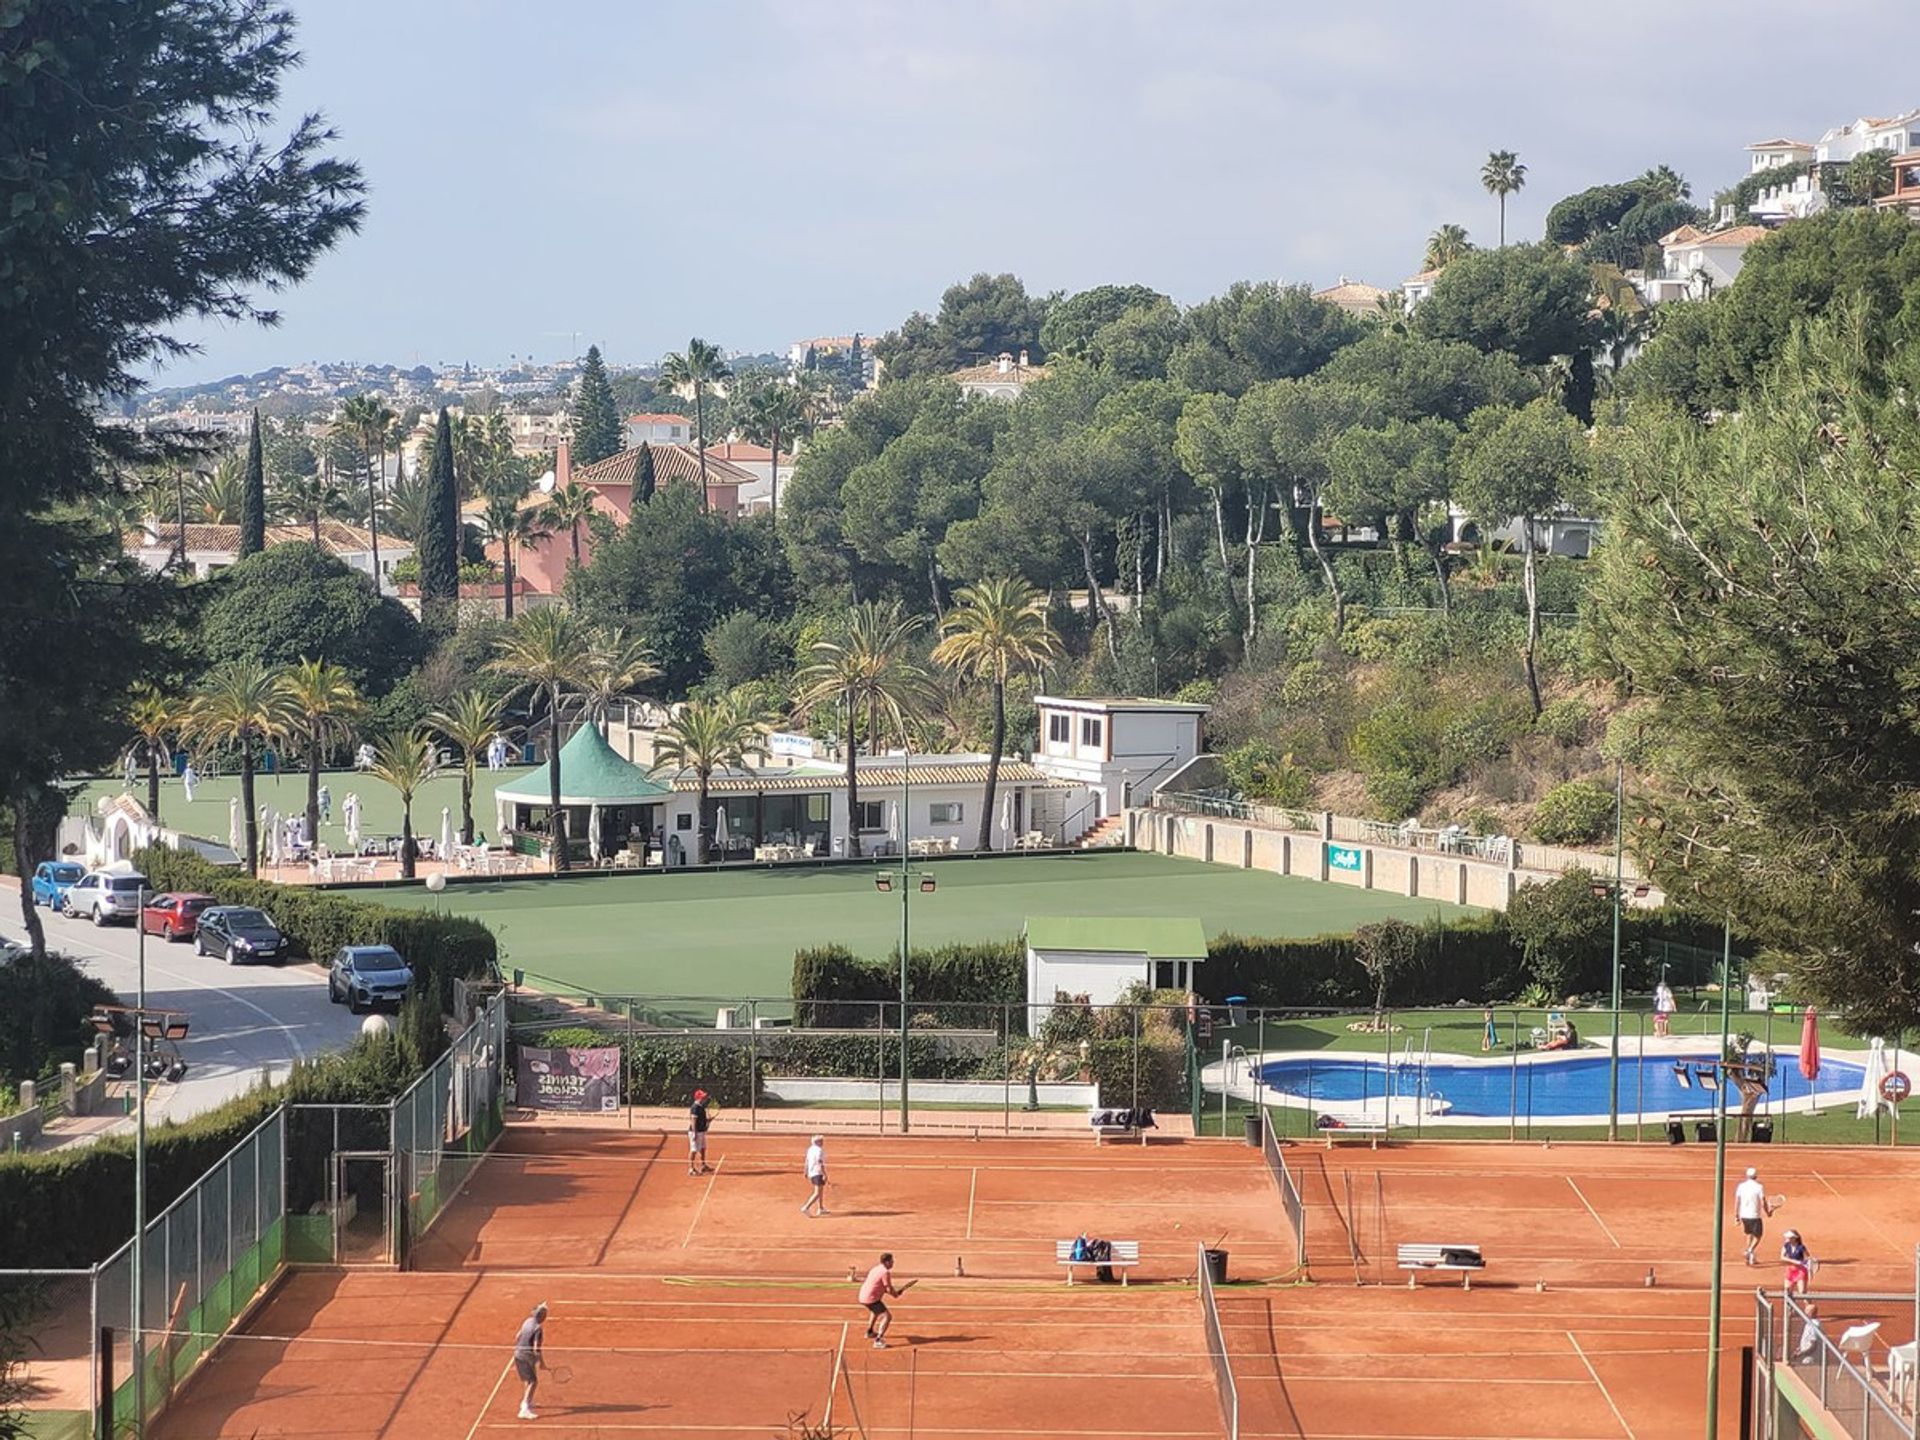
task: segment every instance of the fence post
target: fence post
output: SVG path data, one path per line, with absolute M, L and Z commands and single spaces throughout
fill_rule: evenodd
M 1511 1034 L 1511 1069 L 1510 1092 L 1509 1134 L 1510 1142 L 1517 1140 L 1519 1027 L 1520 1023 L 1519 1012 L 1512 1012 Z
M 757 1086 L 758 1074 L 757 1051 L 758 1018 L 757 1011 L 757 998 L 750 998 L 748 1002 L 748 1012 L 750 1032 L 749 1047 L 750 1056 L 749 1079 L 750 1133 L 757 1131 Z
M 1131 1052 L 1132 1091 L 1131 1098 L 1131 1107 L 1137 1110 L 1139 1106 L 1139 1077 L 1141 1030 L 1140 1009 L 1135 1005 L 1131 1010 L 1132 1037 Z

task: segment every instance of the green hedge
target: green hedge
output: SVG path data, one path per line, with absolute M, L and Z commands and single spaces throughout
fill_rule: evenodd
M 1024 946 L 1018 938 L 999 941 L 954 944 L 912 952 L 909 975 L 915 1023 L 988 1029 L 992 1007 L 1025 1005 Z M 794 957 L 791 991 L 796 1007 L 795 1025 L 812 1028 L 873 1026 L 876 1015 L 875 1003 L 897 1002 L 899 991 L 898 949 L 884 960 L 864 959 L 842 946 L 832 945 L 800 950 Z
M 51 953 L 38 960 L 29 955 L 0 970 L 0 1082 L 54 1077 L 63 1061 L 78 1064 L 95 1035 L 89 1019 L 96 1005 L 119 1003 L 113 990 L 82 972 L 68 958 Z
M 389 944 L 409 962 L 425 993 L 435 996 L 442 1013 L 451 1009 L 453 979 L 483 979 L 497 973 L 499 954 L 496 936 L 478 921 L 426 911 L 398 910 L 345 894 L 303 886 L 284 886 L 252 878 L 237 870 L 214 866 L 194 854 L 150 847 L 132 858 L 157 890 L 208 893 L 223 903 L 252 905 L 269 911 L 287 936 L 294 954 L 323 961 L 344 944 Z

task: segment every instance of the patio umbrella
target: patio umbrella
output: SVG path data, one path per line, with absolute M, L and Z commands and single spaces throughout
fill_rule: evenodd
M 1866 1118 L 1877 1113 L 1885 1102 L 1880 1092 L 1880 1081 L 1890 1070 L 1883 1039 L 1875 1037 L 1870 1040 L 1870 1048 L 1863 1072 L 1860 1090 L 1857 1099 L 1856 1118 Z
M 715 831 L 715 842 L 724 859 L 729 835 L 729 822 L 728 815 L 725 805 L 716 806 Z
M 589 808 L 588 836 L 590 859 L 597 865 L 601 859 L 601 836 L 600 809 L 597 804 Z
M 360 838 L 360 802 L 357 792 L 350 792 L 343 803 L 343 815 L 347 844 L 350 849 L 357 849 Z
M 238 855 L 241 845 L 239 801 L 238 796 L 230 798 L 229 806 L 229 849 Z
M 1799 1056 L 1799 1071 L 1808 1082 L 1817 1081 L 1820 1071 L 1819 1033 L 1817 1013 L 1813 1006 L 1808 1006 L 1804 1014 Z
M 900 841 L 900 818 L 898 801 L 889 801 L 887 806 L 888 824 L 888 834 L 897 851 Z
M 1002 846 L 1011 844 L 1013 840 L 1013 816 L 1014 796 L 1012 791 L 1008 790 L 1003 797 L 1001 823 L 1003 835 Z
M 276 813 L 268 811 L 264 830 L 267 837 L 268 863 L 277 868 L 280 862 L 280 852 L 281 848 L 279 819 Z
M 452 850 L 452 834 L 450 812 L 450 807 L 443 807 L 439 844 L 439 857 L 443 863 L 450 857 Z

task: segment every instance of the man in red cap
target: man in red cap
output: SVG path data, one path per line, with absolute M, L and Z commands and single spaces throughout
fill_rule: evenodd
M 688 1134 L 689 1144 L 689 1175 L 707 1173 L 706 1152 L 707 1133 L 710 1122 L 707 1107 L 708 1096 L 706 1091 L 697 1089 L 694 1093 L 693 1102 L 689 1110 Z

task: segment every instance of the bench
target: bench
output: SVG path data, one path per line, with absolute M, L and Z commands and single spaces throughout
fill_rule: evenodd
M 1483 1269 L 1485 1264 L 1479 1245 L 1445 1244 L 1400 1244 L 1398 1248 L 1398 1268 L 1409 1271 L 1409 1289 L 1416 1287 L 1418 1271 L 1427 1270 L 1456 1271 L 1462 1273 L 1464 1289 L 1471 1289 L 1471 1272 Z
M 1390 1139 L 1390 1125 L 1369 1123 L 1355 1124 L 1348 1123 L 1337 1127 L 1326 1127 L 1319 1132 L 1325 1139 L 1327 1148 L 1331 1149 L 1339 1139 L 1366 1139 L 1370 1141 L 1370 1148 L 1377 1149 L 1382 1141 Z
M 1141 1123 L 1137 1117 L 1144 1113 L 1151 1121 L 1151 1111 L 1126 1111 L 1117 1107 L 1100 1106 L 1089 1110 L 1089 1121 L 1098 1145 L 1108 1138 L 1131 1138 L 1137 1136 L 1142 1145 L 1146 1144 L 1146 1131 L 1154 1126 Z M 1113 1119 L 1101 1120 L 1101 1116 L 1116 1116 L 1125 1114 L 1129 1118 L 1125 1120 Z
M 1140 1243 L 1136 1240 L 1110 1240 L 1111 1259 L 1102 1261 L 1074 1260 L 1072 1253 L 1076 1240 L 1058 1240 L 1056 1244 L 1056 1263 L 1068 1267 L 1068 1285 L 1074 1284 L 1076 1267 L 1107 1265 L 1119 1270 L 1123 1286 L 1128 1283 L 1127 1271 L 1140 1263 Z

